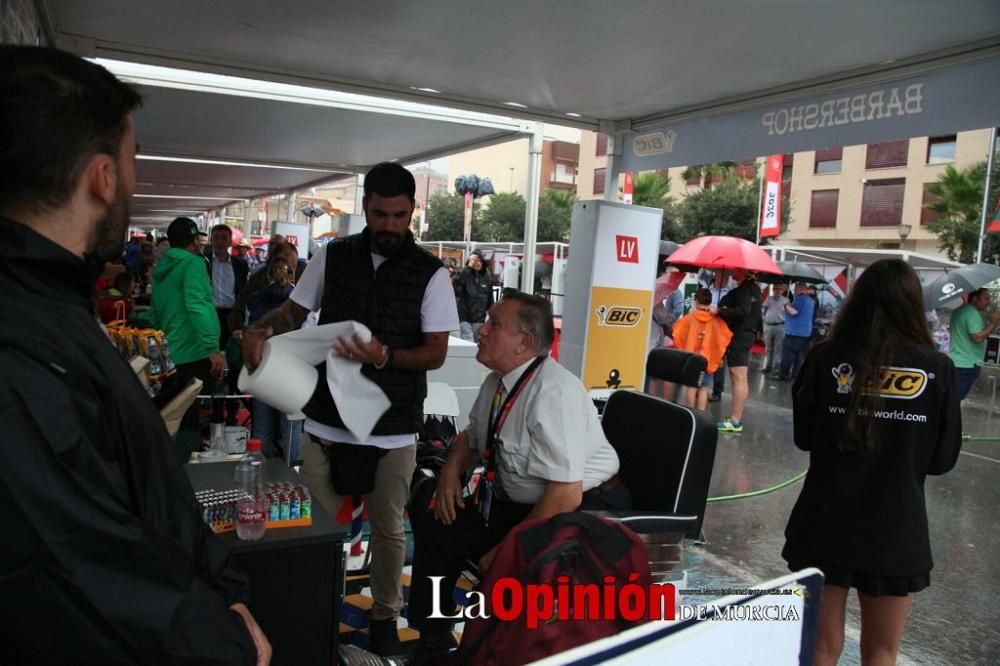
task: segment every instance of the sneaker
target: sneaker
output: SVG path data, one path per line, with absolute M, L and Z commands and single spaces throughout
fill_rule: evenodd
M 735 421 L 730 418 L 722 421 L 717 424 L 717 429 L 721 432 L 726 432 L 736 434 L 742 433 L 743 425 L 741 421 Z
M 396 618 L 383 620 L 370 620 L 368 629 L 369 637 L 369 651 L 383 657 L 400 656 L 404 651 L 399 639 Z
M 764 373 L 768 373 L 772 371 L 772 368 L 768 366 L 765 366 L 760 369 L 760 372 Z
M 718 394 L 712 393 L 708 399 L 708 402 L 712 403 L 721 401 L 721 394 Z

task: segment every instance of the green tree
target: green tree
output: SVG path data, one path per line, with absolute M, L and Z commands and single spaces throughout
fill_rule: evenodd
M 662 176 L 657 172 L 651 171 L 638 174 L 633 181 L 633 204 L 663 209 L 663 218 L 661 226 L 661 239 L 682 243 L 688 240 L 688 235 L 680 223 L 678 209 L 670 193 L 671 184 L 670 179 Z
M 722 235 L 739 237 L 752 241 L 756 239 L 760 180 L 746 181 L 730 179 L 723 181 L 713 188 L 701 190 L 688 195 L 680 206 L 683 226 L 691 238 L 703 235 Z M 786 230 L 790 217 L 791 205 L 786 193 L 782 197 L 782 229 Z
M 570 191 L 547 189 L 539 201 L 538 217 L 537 242 L 565 242 L 569 239 L 572 211 L 575 200 L 575 193 Z
M 980 162 L 959 170 L 949 164 L 935 182 L 928 185 L 926 190 L 937 199 L 924 207 L 939 214 L 940 218 L 928 224 L 928 228 L 938 236 L 939 248 L 945 251 L 950 260 L 971 263 L 975 261 L 982 219 L 983 189 L 986 178 L 986 162 Z M 982 260 L 991 263 L 1000 262 L 1000 236 L 989 233 L 984 242 Z M 1000 178 L 991 187 L 990 201 L 993 206 L 1000 195 Z
M 489 205 L 476 214 L 473 224 L 473 231 L 476 240 L 499 242 L 519 242 L 523 241 L 524 231 L 526 202 L 523 196 L 515 192 L 491 195 Z
M 464 225 L 464 196 L 456 194 L 437 194 L 432 195 L 428 203 L 427 219 L 428 229 L 423 240 L 436 241 L 454 241 L 463 239 Z

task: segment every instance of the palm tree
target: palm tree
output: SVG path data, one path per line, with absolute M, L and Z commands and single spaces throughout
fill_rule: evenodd
M 570 190 L 547 189 L 539 201 L 537 237 L 538 241 L 556 241 L 563 242 L 567 240 L 569 235 L 573 207 L 576 199 L 575 192 Z
M 974 262 L 979 237 L 986 166 L 983 161 L 959 170 L 949 164 L 934 183 L 927 184 L 927 191 L 936 199 L 923 207 L 939 214 L 939 218 L 928 225 L 929 229 L 938 235 L 941 248 L 945 250 L 950 259 L 967 263 Z M 989 201 L 997 200 L 995 190 Z
M 695 165 L 687 167 L 682 173 L 682 178 L 688 181 L 698 178 L 700 186 L 704 189 L 710 189 L 714 183 L 735 178 L 734 170 L 739 164 L 734 161 L 723 161 L 719 163 Z
M 657 172 L 651 171 L 638 174 L 633 181 L 633 204 L 663 209 L 663 219 L 661 227 L 661 239 L 682 242 L 687 240 L 686 233 L 679 223 L 679 218 L 677 208 L 670 194 L 671 184 L 669 178 L 662 176 Z
M 663 178 L 657 171 L 639 173 L 633 181 L 633 204 L 636 205 L 662 208 L 671 201 L 670 195 L 671 183 L 668 178 Z
M 552 203 L 559 209 L 571 211 L 576 198 L 574 190 L 559 190 L 551 188 L 545 191 L 545 196 L 549 198 Z

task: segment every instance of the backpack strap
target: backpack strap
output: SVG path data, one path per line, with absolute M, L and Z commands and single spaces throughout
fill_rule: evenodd
M 578 511 L 557 515 L 544 523 L 525 530 L 518 534 L 518 542 L 525 559 L 531 560 L 552 543 L 557 530 L 566 525 L 576 525 L 587 533 L 595 550 L 608 562 L 618 562 L 633 547 L 633 542 L 620 526 L 606 522 L 590 514 Z

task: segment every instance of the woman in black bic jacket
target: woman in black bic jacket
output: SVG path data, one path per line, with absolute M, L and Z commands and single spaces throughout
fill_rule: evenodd
M 920 282 L 912 268 L 900 260 L 881 260 L 867 268 L 852 289 L 828 339 L 813 347 L 793 387 L 794 442 L 798 448 L 811 452 L 806 481 L 785 529 L 786 543 L 782 554 L 793 571 L 813 565 L 825 573 L 814 664 L 836 664 L 843 646 L 846 602 L 850 587 L 857 588 L 861 611 L 861 651 L 863 664 L 893 664 L 914 594 L 929 585 L 932 563 L 923 487 L 926 474 L 944 474 L 955 465 L 961 445 L 961 416 L 953 363 L 947 356 L 936 351 L 926 326 Z

